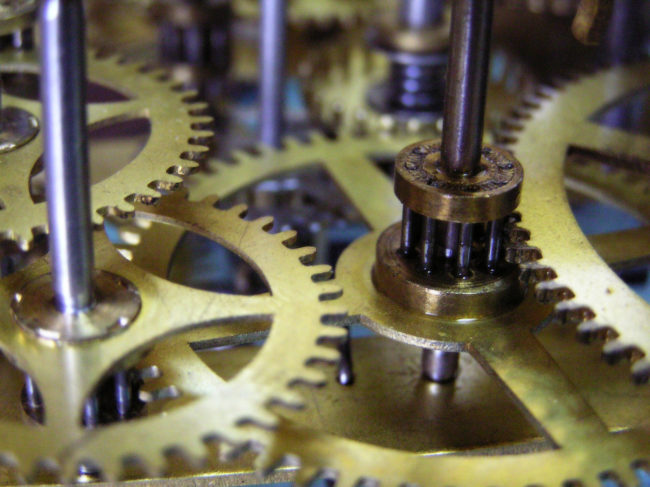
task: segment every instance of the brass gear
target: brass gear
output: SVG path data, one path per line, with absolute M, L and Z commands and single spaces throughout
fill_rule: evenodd
M 330 27 L 336 25 L 346 27 L 351 27 L 359 24 L 373 15 L 379 5 L 373 0 L 323 0 L 315 2 L 311 0 L 288 0 L 288 18 L 290 23 L 300 25 Z M 237 16 L 244 18 L 256 18 L 259 14 L 259 3 L 255 0 L 234 0 L 234 11 Z
M 439 485 L 494 485 L 519 486 L 537 484 L 542 478 L 547 485 L 569 483 L 593 485 L 601 479 L 614 479 L 633 484 L 634 469 L 647 467 L 643 462 L 650 454 L 645 419 L 614 434 L 572 381 L 534 336 L 533 331 L 543 326 L 551 310 L 529 298 L 518 308 L 500 317 L 459 326 L 406 310 L 375 290 L 371 277 L 376 241 L 382 229 L 400 218 L 400 205 L 393 195 L 390 181 L 366 155 L 389 149 L 391 143 L 374 138 L 362 139 L 343 136 L 335 142 L 316 135 L 309 144 L 290 142 L 283 151 L 262 150 L 260 155 L 237 154 L 234 164 L 214 164 L 214 176 L 197 175 L 190 178 L 192 196 L 200 198 L 208 188 L 225 196 L 255 182 L 301 168 L 318 165 L 325 168 L 362 216 L 372 232 L 349 246 L 337 264 L 337 281 L 344 289 L 342 302 L 352 315 L 347 324 L 360 323 L 387 337 L 424 348 L 441 347 L 449 351 L 468 351 L 506 387 L 544 438 L 542 444 L 521 444 L 475 452 L 471 456 L 445 454 L 423 457 L 417 454 L 377 447 L 330 435 L 283 419 L 264 458 L 266 468 L 278 467 L 288 455 L 300 457 L 303 467 L 298 476 L 298 482 L 308 482 L 318 475 L 336 478 L 340 485 L 352 485 L 362 480 L 377 481 L 386 485 L 411 484 L 430 485 L 433 479 Z M 523 231 L 512 225 L 511 233 L 516 240 Z M 537 161 L 523 161 L 527 169 Z
M 534 273 L 545 277 L 537 286 L 538 293 L 555 301 L 556 319 L 579 324 L 579 329 L 586 337 L 605 338 L 604 354 L 613 360 L 628 358 L 633 362 L 632 371 L 638 380 L 646 381 L 650 373 L 650 364 L 647 359 L 650 348 L 650 305 L 634 292 L 605 264 L 580 230 L 569 206 L 563 183 L 565 157 L 571 151 L 582 151 L 606 157 L 612 166 L 633 164 L 647 173 L 650 154 L 650 137 L 602 125 L 590 120 L 598 111 L 647 86 L 650 82 L 650 64 L 646 63 L 611 69 L 581 78 L 558 89 L 541 88 L 526 101 L 526 105 L 517 111 L 519 117 L 508 124 L 511 130 L 503 137 L 512 143 L 511 148 L 518 158 L 526 163 L 526 176 L 529 183 L 523 193 L 520 208 L 524 226 L 530 230 L 530 241 L 510 250 L 513 259 L 523 263 Z M 647 201 L 641 204 L 647 210 Z
M 321 340 L 339 337 L 342 329 L 325 324 L 342 316 L 343 312 L 333 299 L 341 293 L 336 286 L 324 281 L 331 273 L 330 267 L 301 265 L 313 256 L 313 248 L 290 249 L 285 245 L 295 237 L 295 232 L 267 233 L 273 219 L 243 220 L 244 205 L 225 211 L 214 208 L 215 198 L 190 204 L 181 192 L 163 198 L 157 206 L 137 205 L 135 216 L 172 225 L 178 225 L 219 242 L 246 259 L 265 279 L 272 294 L 241 296 L 199 291 L 156 277 L 124 259 L 101 232 L 95 233 L 97 269 L 117 274 L 131 282 L 138 291 L 142 305 L 139 313 L 128 327 L 106 339 L 70 344 L 39 340 L 16 323 L 9 304 L 26 284 L 49 270 L 47 258 L 0 281 L 0 293 L 3 303 L 0 318 L 5 325 L 0 332 L 0 347 L 5 355 L 36 382 L 45 406 L 45 425 L 38 425 L 28 420 L 3 420 L 0 424 L 0 449 L 5 464 L 14 462 L 29 479 L 35 468 L 60 466 L 63 482 L 74 480 L 79 463 L 97 465 L 105 478 L 115 481 L 122 474 L 125 464 L 137 459 L 159 474 L 164 464 L 164 454 L 172 448 L 205 457 L 204 440 L 219 438 L 238 450 L 270 441 L 268 432 L 260 428 L 245 428 L 250 424 L 273 430 L 276 420 L 265 408 L 269 405 L 298 406 L 302 400 L 289 387 L 297 383 L 318 384 L 324 381 L 324 373 L 311 365 L 315 362 L 334 362 L 339 355 L 336 351 L 318 344 Z M 132 366 L 137 359 L 162 339 L 175 335 L 176 363 L 185 373 L 175 378 L 176 388 L 187 393 L 184 400 L 160 414 L 85 430 L 81 424 L 82 405 L 101 379 L 116 369 Z M 253 362 L 229 382 L 224 382 L 205 368 L 184 368 L 183 357 L 192 353 L 188 342 L 200 342 L 209 337 L 212 343 L 239 343 L 245 339 L 257 340 L 268 331 L 269 321 L 273 323 L 266 342 Z M 189 337 L 178 334 L 202 327 Z M 297 302 L 304 304 L 298 314 L 292 304 Z M 285 344 L 291 344 L 292 353 L 283 353 Z M 76 374 L 62 374 L 73 365 Z
M 161 72 L 148 72 L 143 66 L 122 63 L 116 58 L 97 58 L 90 56 L 88 62 L 88 77 L 90 81 L 120 93 L 126 100 L 101 103 L 88 103 L 88 122 L 90 129 L 135 119 L 147 118 L 151 128 L 146 144 L 134 159 L 114 174 L 92 185 L 91 193 L 93 214 L 96 222 L 102 221 L 99 212 L 108 207 L 116 206 L 123 211 L 129 211 L 134 200 L 150 200 L 159 196 L 161 190 L 168 190 L 180 185 L 182 177 L 198 166 L 195 161 L 208 149 L 202 145 L 213 135 L 204 128 L 212 119 L 202 115 L 206 105 L 199 103 L 188 103 L 193 94 L 176 90 L 173 82 L 165 80 Z M 45 232 L 47 223 L 45 204 L 34 202 L 30 193 L 30 178 L 42 151 L 42 140 L 40 132 L 34 139 L 13 151 L 0 154 L 3 176 L 0 185 L 0 239 L 14 241 L 23 249 L 27 249 L 34 236 Z M 0 56 L 0 69 L 5 73 L 38 75 L 40 66 L 33 52 L 4 51 Z M 4 94 L 4 106 L 19 108 L 40 118 L 41 108 L 39 101 Z
M 405 145 L 422 138 L 440 137 L 442 129 L 442 116 L 429 120 L 422 117 L 380 112 L 369 103 L 368 94 L 371 89 L 385 80 L 389 71 L 389 60 L 381 53 L 363 48 L 359 40 L 351 40 L 341 54 L 341 49 L 328 54 L 332 59 L 324 64 L 332 67 L 308 84 L 308 102 L 311 106 L 317 123 L 323 124 L 325 129 L 337 134 L 351 134 L 361 136 L 377 134 L 395 139 L 397 143 Z M 517 103 L 521 94 L 534 87 L 534 77 L 527 72 L 526 68 L 511 55 L 502 49 L 496 49 L 494 57 L 498 62 L 491 72 L 488 88 L 486 111 L 486 131 L 488 135 L 499 125 L 502 115 L 513 105 Z

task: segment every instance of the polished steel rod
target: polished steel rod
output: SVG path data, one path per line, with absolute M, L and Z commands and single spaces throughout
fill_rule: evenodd
M 409 29 L 424 29 L 436 25 L 442 20 L 444 8 L 444 0 L 402 0 L 400 4 L 399 13 L 399 18 L 400 24 Z
M 86 100 L 86 66 L 84 13 L 82 0 L 43 0 L 40 10 L 42 75 L 41 82 L 41 94 L 43 106 L 43 129 L 49 240 L 56 305 L 62 313 L 76 313 L 88 308 L 93 304 L 93 254 L 89 180 L 89 161 L 87 141 Z
M 452 174 L 465 175 L 474 173 L 478 167 L 481 152 L 487 82 L 488 78 L 491 27 L 492 21 L 493 0 L 453 0 L 452 5 L 452 16 L 450 54 L 444 102 L 442 144 L 442 158 L 447 171 Z
M 496 271 L 499 260 L 503 233 L 504 223 L 504 219 L 498 219 L 488 223 L 487 228 L 488 238 L 486 248 L 486 267 L 491 273 Z
M 421 253 L 420 254 L 422 269 L 426 272 L 430 272 L 434 270 L 435 250 L 436 219 L 428 218 L 424 218 L 424 227 L 422 233 Z
M 459 352 L 451 352 L 439 350 L 422 349 L 422 373 L 423 377 L 430 381 L 442 383 L 451 381 L 455 378 L 458 372 L 459 356 Z
M 337 370 L 337 382 L 342 385 L 347 386 L 354 384 L 355 377 L 353 369 L 351 346 L 351 332 L 349 327 L 345 327 L 347 332 L 345 339 L 340 342 L 337 348 L 340 354 L 340 358 Z
M 284 100 L 286 45 L 286 0 L 261 0 L 261 19 L 259 52 L 260 56 L 260 141 L 264 144 L 274 147 L 280 147 L 284 128 Z

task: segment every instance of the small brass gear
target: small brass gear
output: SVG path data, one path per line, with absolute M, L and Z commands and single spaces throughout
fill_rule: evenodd
M 175 83 L 166 80 L 161 72 L 148 72 L 143 66 L 122 63 L 116 58 L 98 58 L 90 56 L 88 62 L 88 75 L 89 81 L 119 93 L 123 98 L 118 101 L 88 103 L 88 124 L 91 129 L 136 119 L 146 119 L 150 125 L 150 133 L 146 144 L 128 164 L 110 176 L 92 185 L 91 196 L 95 221 L 102 221 L 99 212 L 105 208 L 115 206 L 124 211 L 129 211 L 132 202 L 139 199 L 148 200 L 159 196 L 161 190 L 172 189 L 180 184 L 182 177 L 198 166 L 196 162 L 207 149 L 204 145 L 213 134 L 205 129 L 212 119 L 203 115 L 205 104 L 188 103 L 193 94 L 175 90 Z M 3 177 L 0 183 L 0 239 L 14 241 L 23 249 L 28 248 L 34 236 L 45 232 L 47 223 L 45 203 L 35 202 L 30 193 L 30 180 L 42 152 L 42 139 L 40 133 L 27 143 L 0 155 Z M 0 64 L 3 72 L 19 75 L 39 75 L 39 64 L 35 54 L 30 52 L 7 51 L 0 54 Z M 5 93 L 4 105 L 25 111 L 40 119 L 41 104 L 37 101 Z
M 338 288 L 325 281 L 332 271 L 328 266 L 304 266 L 314 253 L 312 248 L 289 249 L 286 244 L 295 238 L 295 232 L 268 234 L 272 218 L 244 221 L 245 206 L 239 206 L 226 211 L 214 209 L 215 198 L 191 204 L 180 191 L 162 199 L 157 206 L 136 205 L 135 216 L 171 225 L 177 225 L 215 240 L 238 254 L 260 272 L 270 289 L 270 294 L 243 296 L 200 291 L 156 277 L 124 259 L 101 232 L 95 232 L 97 270 L 121 276 L 136 289 L 141 303 L 138 315 L 119 332 L 99 340 L 54 345 L 53 341 L 38 339 L 17 321 L 8 304 L 22 300 L 16 293 L 49 269 L 47 258 L 0 281 L 0 293 L 2 297 L 0 346 L 7 357 L 34 380 L 39 389 L 45 409 L 43 426 L 24 419 L 0 421 L 0 449 L 5 464 L 14 462 L 29 481 L 35 469 L 60 467 L 57 480 L 74 480 L 79 463 L 96 465 L 104 478 L 116 480 L 134 457 L 159 474 L 164 466 L 164 453 L 171 448 L 200 456 L 206 455 L 203 441 L 216 438 L 229 442 L 232 448 L 239 449 L 269 442 L 268 432 L 261 428 L 246 429 L 245 425 L 255 425 L 272 430 L 277 420 L 264 407 L 273 404 L 295 407 L 301 403 L 300 396 L 288 388 L 297 383 L 318 384 L 324 381 L 324 373 L 311 365 L 315 362 L 334 362 L 338 356 L 336 350 L 317 344 L 321 340 L 339 338 L 342 329 L 325 324 L 341 318 L 343 311 L 333 300 L 341 293 Z M 129 367 L 163 338 L 205 327 L 215 327 L 208 333 L 175 339 L 181 369 L 187 372 L 178 376 L 174 382 L 178 390 L 187 392 L 183 401 L 163 413 L 92 429 L 84 428 L 81 423 L 82 406 L 100 380 L 117 368 Z M 225 382 L 204 368 L 184 369 L 182 358 L 191 351 L 188 341 L 199 342 L 209 337 L 211 342 L 236 343 L 246 339 L 257 340 L 268 332 L 271 323 L 271 331 L 256 359 L 231 381 Z M 74 362 L 77 373 L 64 374 Z M 294 350 L 285 354 L 283 347 L 289 343 Z M 299 314 L 291 304 L 302 302 Z
M 531 163 L 526 168 L 526 177 L 535 184 L 529 184 L 523 194 L 520 209 L 525 227 L 530 230 L 531 241 L 511 250 L 513 259 L 528 265 L 533 273 L 547 276 L 538 285 L 538 292 L 555 302 L 556 318 L 562 321 L 577 323 L 585 338 L 605 338 L 604 354 L 613 360 L 628 358 L 633 362 L 632 370 L 637 380 L 646 381 L 650 373 L 650 364 L 647 359 L 650 348 L 650 306 L 627 286 L 601 259 L 579 228 L 570 208 L 563 182 L 565 157 L 572 152 L 585 152 L 598 155 L 608 160 L 613 167 L 631 164 L 647 174 L 650 155 L 650 137 L 591 121 L 599 111 L 648 86 L 650 82 L 650 66 L 647 62 L 625 67 L 615 68 L 580 78 L 557 89 L 541 88 L 516 112 L 517 116 L 507 124 L 509 130 L 501 135 L 519 159 Z M 646 194 L 641 206 L 647 215 L 648 202 Z

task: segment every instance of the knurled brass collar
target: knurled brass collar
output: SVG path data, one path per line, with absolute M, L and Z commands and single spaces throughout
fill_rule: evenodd
M 395 194 L 402 203 L 415 212 L 430 218 L 446 221 L 465 223 L 478 223 L 487 222 L 503 218 L 514 211 L 518 205 L 523 178 L 523 167 L 511 154 L 501 149 L 488 145 L 483 146 L 480 162 L 480 169 L 475 175 L 458 177 L 447 174 L 444 170 L 441 158 L 440 141 L 423 141 L 407 146 L 398 154 L 395 164 Z

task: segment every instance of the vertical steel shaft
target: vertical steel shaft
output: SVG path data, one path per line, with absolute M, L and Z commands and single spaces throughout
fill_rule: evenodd
M 434 382 L 447 382 L 453 380 L 456 376 L 458 371 L 459 357 L 459 353 L 455 352 L 449 352 L 440 350 L 422 349 L 422 375 L 427 379 Z
M 436 220 L 429 218 L 424 218 L 424 227 L 422 233 L 422 243 L 420 256 L 422 269 L 427 272 L 431 272 L 434 268 L 435 252 L 435 242 Z
M 43 106 L 44 150 L 49 237 L 54 290 L 57 307 L 63 312 L 72 313 L 81 311 L 91 306 L 93 301 L 93 255 L 89 179 L 89 162 L 87 142 L 86 105 L 86 70 L 84 13 L 82 0 L 43 0 L 40 10 L 41 38 L 41 62 L 42 66 L 41 93 Z
M 498 264 L 500 253 L 504 223 L 503 219 L 495 220 L 488 223 L 487 233 L 486 258 L 486 266 L 488 271 L 492 272 L 496 270 Z
M 469 276 L 470 272 L 469 270 L 471 261 L 471 253 L 473 238 L 473 224 L 463 223 L 460 227 L 460 233 L 457 260 L 457 275 L 460 277 L 465 277 Z
M 473 173 L 478 166 L 481 152 L 485 104 L 489 65 L 490 37 L 492 20 L 493 0 L 453 0 L 452 5 L 452 16 L 450 52 L 444 104 L 442 144 L 442 158 L 448 172 L 460 175 Z
M 280 147 L 284 123 L 284 98 L 285 76 L 286 40 L 286 0 L 261 0 L 261 21 L 259 50 L 260 54 L 260 141 L 264 144 L 276 147 Z
M 400 24 L 409 29 L 424 29 L 436 25 L 441 21 L 444 9 L 444 0 L 401 0 L 399 11 L 399 18 Z
M 416 230 L 418 214 L 416 214 L 405 205 L 403 207 L 401 237 L 401 250 L 404 255 L 409 255 L 413 252 L 417 239 Z

